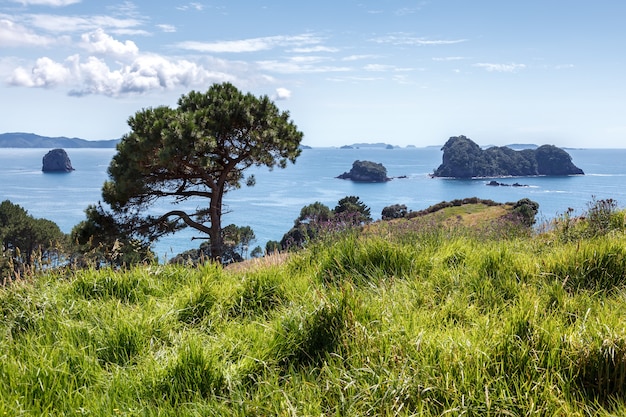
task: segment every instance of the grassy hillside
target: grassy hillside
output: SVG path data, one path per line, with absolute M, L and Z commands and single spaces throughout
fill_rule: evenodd
M 151 265 L 126 271 L 96 270 L 50 274 L 0 290 L 0 415 L 121 415 L 125 416 L 176 415 L 383 415 L 625 415 L 626 384 L 626 241 L 623 212 L 611 217 L 611 227 L 598 233 L 585 222 L 565 219 L 550 233 L 537 236 L 502 232 L 503 228 L 477 227 L 477 212 L 489 219 L 496 208 L 465 207 L 474 218 L 469 229 L 458 224 L 465 213 L 442 211 L 438 215 L 457 220 L 454 227 L 423 218 L 384 223 L 364 234 L 349 233 L 289 256 L 282 262 L 257 263 L 247 268 L 224 269 L 209 264 L 198 269 L 167 265 Z

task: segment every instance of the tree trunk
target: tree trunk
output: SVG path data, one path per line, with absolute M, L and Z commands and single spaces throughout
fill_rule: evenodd
M 223 196 L 223 188 L 214 193 L 214 198 L 211 199 L 209 212 L 210 220 L 210 232 L 209 234 L 210 242 L 211 260 L 218 262 L 223 262 L 223 239 L 221 227 L 222 202 Z

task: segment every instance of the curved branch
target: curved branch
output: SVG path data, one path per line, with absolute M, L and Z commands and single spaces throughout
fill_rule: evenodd
M 192 220 L 190 216 L 186 212 L 179 210 L 173 210 L 166 213 L 159 217 L 158 221 L 162 221 L 172 216 L 176 216 L 183 220 L 186 225 L 209 235 L 210 235 L 211 229 L 203 224 Z

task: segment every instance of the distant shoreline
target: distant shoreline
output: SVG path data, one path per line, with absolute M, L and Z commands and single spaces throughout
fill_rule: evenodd
M 12 132 L 0 134 L 0 148 L 54 148 L 115 148 L 120 139 L 102 140 L 94 140 L 92 141 L 78 138 L 56 137 L 50 137 L 42 136 L 31 133 Z

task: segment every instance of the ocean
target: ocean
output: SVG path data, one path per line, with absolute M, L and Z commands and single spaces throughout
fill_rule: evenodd
M 323 148 L 305 149 L 295 163 L 284 169 L 251 168 L 247 173 L 256 175 L 256 186 L 234 190 L 226 194 L 222 225 L 251 226 L 257 238 L 250 248 L 260 245 L 263 249 L 267 241 L 280 239 L 292 226 L 302 207 L 318 201 L 332 208 L 345 196 L 357 196 L 370 208 L 373 219 L 380 219 L 382 208 L 394 204 L 405 204 L 409 210 L 420 210 L 438 202 L 474 196 L 501 202 L 516 201 L 526 197 L 540 204 L 539 222 L 546 222 L 572 208 L 580 215 L 593 199 L 613 198 L 621 208 L 626 206 L 626 149 L 567 149 L 574 163 L 585 171 L 585 176 L 498 178 L 498 183 L 521 183 L 526 187 L 486 186 L 491 179 L 463 180 L 432 178 L 428 175 L 441 163 L 442 153 L 438 147 L 416 148 L 375 149 L 371 148 L 349 149 Z M 51 174 L 41 172 L 42 159 L 49 149 L 1 148 L 0 153 L 0 202 L 7 199 L 22 206 L 33 216 L 53 220 L 66 234 L 85 217 L 83 212 L 87 206 L 101 201 L 101 190 L 114 149 L 66 149 L 76 171 L 65 174 Z M 401 177 L 385 183 L 365 184 L 334 178 L 350 169 L 354 160 L 366 160 L 384 164 L 390 177 Z M 198 247 L 200 241 L 191 238 L 202 236 L 190 229 L 162 239 L 153 248 L 161 260 L 166 260 L 185 250 Z M 207 203 L 196 199 L 177 206 L 181 209 L 201 207 Z M 161 203 L 150 211 L 156 215 L 168 209 L 169 203 Z

